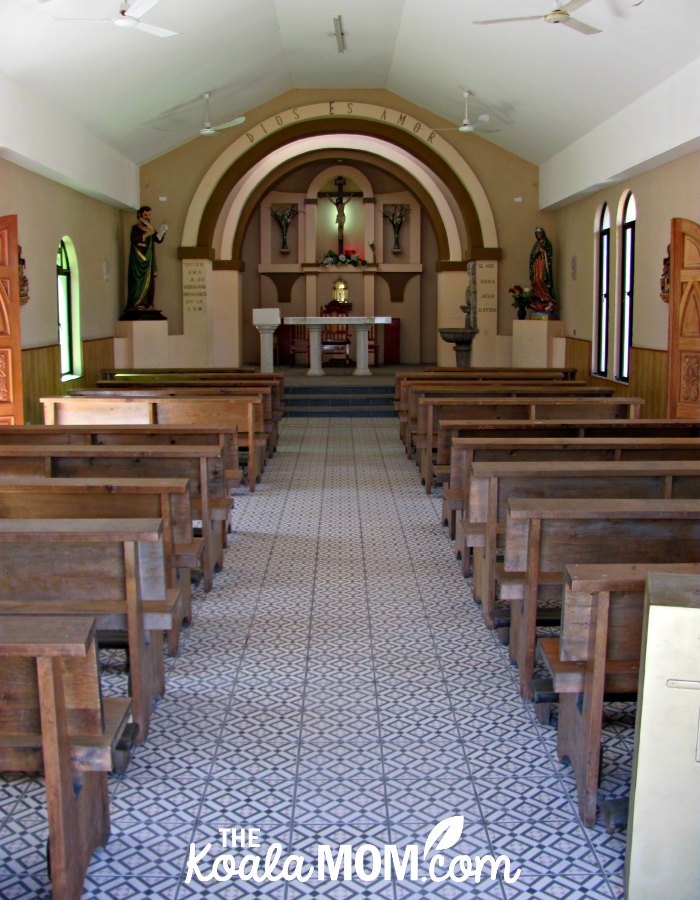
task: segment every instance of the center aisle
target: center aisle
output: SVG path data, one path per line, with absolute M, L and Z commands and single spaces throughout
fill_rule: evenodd
M 210 595 L 196 594 L 194 624 L 184 636 L 179 658 L 167 661 L 167 692 L 154 715 L 151 735 L 117 783 L 112 798 L 112 836 L 108 848 L 97 853 L 88 873 L 85 896 L 188 898 L 192 896 L 381 898 L 462 897 L 610 898 L 621 896 L 625 837 L 580 826 L 571 785 L 555 753 L 555 731 L 537 724 L 529 707 L 521 702 L 505 650 L 485 628 L 440 523 L 440 499 L 423 493 L 414 464 L 406 459 L 394 419 L 292 419 L 282 421 L 278 450 L 255 493 L 237 492 L 227 561 Z M 348 882 L 244 882 L 237 876 L 223 882 L 184 882 L 190 841 L 204 851 L 200 871 L 208 874 L 217 853 L 264 855 L 271 841 L 283 844 L 282 858 L 298 853 L 315 864 L 317 845 L 375 845 L 350 859 Z M 451 858 L 505 854 L 521 875 L 514 884 L 487 880 L 457 884 L 446 873 Z M 418 879 L 360 880 L 359 864 L 368 874 L 388 844 L 398 845 L 399 858 L 409 845 L 417 845 Z M 222 849 L 220 828 L 259 829 L 260 848 Z M 445 881 L 433 883 L 422 850 L 437 823 L 444 823 L 428 858 L 444 847 L 445 864 L 432 870 Z

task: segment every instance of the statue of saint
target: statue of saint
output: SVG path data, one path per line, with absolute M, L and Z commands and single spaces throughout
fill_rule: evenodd
M 155 279 L 157 272 L 155 253 L 155 244 L 163 241 L 168 225 L 163 225 L 156 231 L 151 224 L 151 208 L 143 205 L 137 212 L 137 222 L 132 228 L 130 238 L 130 250 L 127 280 L 127 304 L 121 319 L 136 319 L 149 312 L 153 315 L 158 312 L 154 309 Z
M 530 279 L 533 295 L 530 300 L 530 307 L 534 310 L 540 312 L 552 312 L 555 308 L 552 261 L 552 245 L 542 227 L 536 227 L 535 232 L 536 240 L 531 250 L 529 265 Z

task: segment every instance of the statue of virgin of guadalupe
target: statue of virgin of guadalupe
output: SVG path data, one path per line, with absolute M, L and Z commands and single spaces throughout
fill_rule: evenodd
M 537 312 L 553 312 L 556 305 L 554 294 L 552 259 L 552 245 L 543 228 L 537 227 L 535 231 L 536 241 L 531 250 L 529 265 L 530 278 L 533 295 L 530 300 L 530 307 Z

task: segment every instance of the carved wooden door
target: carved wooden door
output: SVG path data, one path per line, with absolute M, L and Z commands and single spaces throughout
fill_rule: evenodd
M 670 255 L 668 386 L 668 416 L 674 418 L 700 419 L 700 225 L 689 220 L 677 218 L 672 220 Z
M 23 424 L 23 410 L 20 329 L 19 265 L 17 216 L 0 217 L 0 425 Z

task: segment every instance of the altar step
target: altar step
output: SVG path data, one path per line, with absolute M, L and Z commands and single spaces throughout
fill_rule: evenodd
M 307 387 L 285 386 L 284 397 L 285 416 L 366 417 L 391 417 L 395 416 L 394 405 L 394 389 L 392 385 L 356 385 L 348 386 L 315 384 Z

